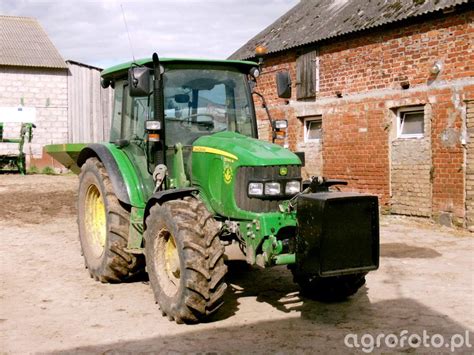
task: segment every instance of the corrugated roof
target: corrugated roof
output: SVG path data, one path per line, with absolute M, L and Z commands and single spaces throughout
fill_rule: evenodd
M 53 44 L 44 30 L 36 19 L 27 17 L 5 16 L 0 16 L 0 65 L 53 68 L 67 68 L 65 61 Z
M 437 11 L 444 10 L 463 4 L 472 3 L 473 0 L 359 0 L 302 0 L 290 10 L 271 25 L 254 37 L 229 57 L 229 59 L 247 59 L 255 57 L 255 46 L 264 44 L 269 54 L 309 44 L 350 33 L 360 31 Z

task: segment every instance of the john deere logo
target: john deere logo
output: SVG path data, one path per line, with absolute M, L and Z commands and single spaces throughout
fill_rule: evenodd
M 224 181 L 226 184 L 230 184 L 231 181 L 233 176 L 231 167 L 226 167 L 224 170 L 223 175 Z
M 286 176 L 288 174 L 288 170 L 287 167 L 280 167 L 279 174 L 281 176 Z

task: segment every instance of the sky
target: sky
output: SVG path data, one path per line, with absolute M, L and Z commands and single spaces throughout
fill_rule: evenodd
M 132 52 L 122 14 L 122 8 L 126 18 L 135 58 L 150 57 L 155 50 L 161 57 L 175 57 L 225 59 L 236 50 L 299 2 L 299 0 L 112 0 L 79 1 L 65 0 L 60 1 L 46 0 L 0 0 L 0 15 L 28 16 L 37 18 L 65 60 L 72 60 L 103 68 L 132 59 Z

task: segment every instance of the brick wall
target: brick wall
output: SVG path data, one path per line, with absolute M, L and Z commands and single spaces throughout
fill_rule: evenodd
M 357 93 L 390 88 L 399 89 L 399 82 L 408 80 L 411 86 L 424 85 L 437 81 L 474 77 L 474 68 L 472 64 L 474 60 L 474 54 L 472 50 L 474 29 L 473 24 L 474 11 L 470 11 L 463 14 L 456 13 L 450 16 L 436 15 L 440 18 L 427 20 L 426 22 L 413 24 L 384 31 L 372 31 L 368 34 L 346 41 L 340 41 L 320 48 L 321 84 L 320 97 L 333 97 L 336 90 L 346 94 Z M 437 77 L 430 75 L 429 70 L 435 61 L 441 61 L 443 68 Z
M 322 168 L 325 176 L 349 180 L 349 189 L 375 193 L 380 196 L 382 206 L 389 210 L 397 193 L 402 196 L 404 191 L 400 190 L 394 193 L 393 188 L 397 178 L 393 173 L 397 160 L 397 143 L 393 140 L 394 122 L 394 113 L 398 108 L 411 105 L 422 105 L 430 111 L 429 139 L 420 148 L 419 153 L 399 159 L 420 170 L 423 177 L 429 170 L 431 190 L 428 196 L 412 196 L 410 201 L 398 200 L 414 207 L 417 202 L 427 198 L 434 216 L 449 212 L 456 223 L 462 223 L 465 212 L 464 176 L 465 172 L 463 138 L 465 134 L 465 99 L 474 95 L 474 53 L 472 44 L 474 35 L 473 17 L 474 11 L 446 15 L 438 14 L 433 18 L 417 19 L 418 23 L 404 23 L 332 41 L 318 47 L 320 70 L 320 89 L 316 98 L 303 102 L 295 100 L 295 63 L 298 53 L 294 50 L 266 58 L 263 73 L 258 81 L 257 90 L 265 95 L 275 118 L 287 118 L 290 123 L 288 144 L 291 150 L 303 149 L 310 156 L 315 153 L 315 148 L 301 146 L 303 130 L 302 118 L 311 115 L 323 115 Z M 293 99 L 288 102 L 276 97 L 274 74 L 281 70 L 289 70 L 293 81 Z M 268 127 L 264 122 L 264 113 L 258 109 L 262 138 L 268 137 Z M 430 69 L 436 61 L 442 64 L 442 69 L 438 75 L 431 74 Z M 320 169 L 310 164 L 305 168 L 305 175 L 312 175 Z M 409 82 L 409 89 L 402 89 L 400 82 Z M 411 214 L 410 210 L 401 208 L 397 212 Z M 343 93 L 341 98 L 336 97 L 336 91 Z M 411 183 L 400 180 L 399 186 Z M 423 189 L 424 180 L 417 188 Z M 416 152 L 416 146 L 410 150 Z
M 25 145 L 25 153 L 32 153 L 36 157 L 40 157 L 42 153 L 42 147 L 47 144 L 68 142 L 67 89 L 67 70 L 54 70 L 26 68 L 0 67 L 0 106 L 9 107 L 14 107 L 22 105 L 36 108 L 36 128 L 34 132 L 34 137 L 31 145 Z M 19 134 L 19 124 L 7 124 L 4 134 L 5 137 L 17 138 Z M 0 154 L 6 154 L 10 152 L 16 153 L 18 149 L 16 144 L 2 144 L 0 146 Z

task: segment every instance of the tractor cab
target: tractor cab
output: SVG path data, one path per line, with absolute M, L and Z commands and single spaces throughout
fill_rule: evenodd
M 226 131 L 252 138 L 258 138 L 252 91 L 253 83 L 259 72 L 257 63 L 238 61 L 199 60 L 173 59 L 161 58 L 158 63 L 146 59 L 110 68 L 102 72 L 102 87 L 112 85 L 115 90 L 114 108 L 110 138 L 110 142 L 120 146 L 135 163 L 146 166 L 151 175 L 158 164 L 165 164 L 170 171 L 176 170 L 176 157 L 182 155 L 184 172 L 187 177 L 180 185 L 189 185 L 191 159 L 192 145 L 198 138 Z M 181 187 L 175 184 L 171 181 L 171 187 Z M 148 185 L 144 178 L 144 185 Z M 153 188 L 150 184 L 149 191 Z
M 171 147 L 180 142 L 184 146 L 191 145 L 193 141 L 202 136 L 222 131 L 233 131 L 251 137 L 257 138 L 257 133 L 252 98 L 248 82 L 248 73 L 241 67 L 223 66 L 220 61 L 187 62 L 183 60 L 162 59 L 163 71 L 161 75 L 162 88 L 161 92 L 163 105 L 164 125 L 160 130 L 166 130 L 165 145 Z M 153 95 L 149 81 L 153 80 L 153 72 L 147 69 L 146 74 L 141 75 L 138 79 L 128 80 L 127 73 L 122 71 L 122 77 L 116 76 L 109 80 L 106 71 L 103 75 L 103 86 L 113 84 L 116 92 L 113 124 L 110 140 L 114 142 L 120 139 L 131 140 L 146 140 L 145 129 L 145 121 L 154 119 Z M 139 76 L 134 73 L 143 67 L 133 67 L 129 69 L 129 77 Z M 134 80 L 136 87 L 132 88 Z

